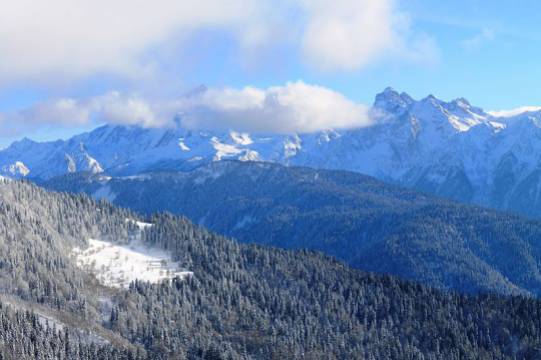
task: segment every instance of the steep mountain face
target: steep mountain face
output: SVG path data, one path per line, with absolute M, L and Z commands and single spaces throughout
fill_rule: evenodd
M 456 289 L 465 292 L 494 291 L 506 294 L 541 294 L 541 222 L 527 220 L 521 217 L 473 206 L 463 205 L 384 183 L 369 177 L 352 172 L 286 167 L 272 163 L 223 161 L 203 166 L 192 171 L 168 173 L 149 173 L 137 176 L 120 177 L 86 174 L 72 174 L 42 183 L 48 188 L 65 191 L 85 192 L 96 198 L 104 198 L 124 207 L 146 214 L 162 211 L 185 215 L 193 221 L 245 242 L 257 243 L 288 248 L 307 248 L 321 251 L 339 258 L 360 269 L 393 274 L 439 287 Z
M 541 149 L 541 111 L 518 112 L 508 117 L 492 115 L 462 99 L 445 102 L 431 96 L 418 101 L 389 88 L 375 98 L 373 112 L 376 124 L 368 128 L 335 131 L 331 130 L 310 134 L 270 136 L 234 132 L 216 133 L 183 129 L 145 129 L 134 127 L 104 126 L 66 141 L 38 143 L 26 139 L 15 143 L 0 153 L 0 169 L 4 175 L 12 177 L 49 178 L 67 173 L 86 171 L 116 175 L 133 175 L 152 170 L 190 170 L 202 164 L 226 159 L 271 161 L 283 164 L 356 171 L 387 181 L 450 198 L 524 213 L 535 216 L 541 215 L 540 179 Z
M 311 359 L 462 359 L 466 358 L 493 359 L 539 358 L 541 345 L 541 301 L 525 297 L 506 297 L 499 295 L 470 296 L 440 291 L 387 276 L 379 276 L 354 270 L 324 255 L 304 251 L 296 252 L 239 243 L 206 231 L 184 219 L 170 215 L 156 215 L 143 220 L 128 211 L 118 209 L 105 202 L 95 202 L 84 196 L 50 193 L 26 183 L 4 180 L 0 185 L 0 276 L 2 289 L 0 311 L 0 355 L 7 359 L 119 359 L 132 360 L 155 359 L 229 359 L 233 360 L 298 358 Z M 193 275 L 157 283 L 135 280 L 126 288 L 105 286 L 98 275 L 109 270 L 106 265 L 87 272 L 79 266 L 76 248 L 94 251 L 89 236 L 119 246 L 131 247 L 133 240 L 169 252 L 175 260 L 192 270 Z M 137 268 L 139 275 L 149 271 L 148 267 Z

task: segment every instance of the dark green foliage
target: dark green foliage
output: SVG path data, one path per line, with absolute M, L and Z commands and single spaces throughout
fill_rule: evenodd
M 246 163 L 222 161 L 185 173 L 146 174 L 135 178 L 115 178 L 105 182 L 102 177 L 85 174 L 74 174 L 49 181 L 45 186 L 60 190 L 82 191 L 96 196 L 110 195 L 116 204 L 147 214 L 164 211 L 181 214 L 213 230 L 249 243 L 257 243 L 293 249 L 305 248 L 322 251 L 345 261 L 359 269 L 392 274 L 442 288 L 451 288 L 466 292 L 494 291 L 505 294 L 541 294 L 541 221 L 531 221 L 521 217 L 473 206 L 463 205 L 383 183 L 372 178 L 351 172 L 318 170 L 261 163 Z

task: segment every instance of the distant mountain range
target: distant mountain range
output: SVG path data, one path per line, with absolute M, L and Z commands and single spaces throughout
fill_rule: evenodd
M 519 216 L 457 203 L 387 184 L 370 177 L 352 172 L 281 166 L 277 164 L 233 161 L 221 161 L 202 166 L 192 171 L 164 173 L 148 173 L 136 176 L 116 177 L 85 173 L 70 174 L 44 182 L 43 186 L 54 190 L 87 193 L 98 199 L 106 199 L 120 206 L 146 214 L 166 211 L 187 216 L 191 220 L 218 232 L 246 242 L 277 246 L 284 248 L 318 250 L 343 260 L 357 268 L 382 273 L 388 273 L 442 288 L 450 288 L 465 292 L 495 292 L 507 294 L 541 294 L 541 221 L 531 221 Z
M 534 216 L 541 216 L 541 110 L 527 108 L 508 114 L 486 112 L 463 99 L 444 102 L 432 96 L 416 101 L 406 94 L 389 88 L 376 96 L 373 111 L 377 123 L 368 128 L 345 130 L 331 130 L 308 134 L 276 135 L 256 135 L 232 131 L 219 133 L 182 129 L 150 129 L 107 125 L 64 141 L 38 143 L 25 138 L 0 151 L 0 169 L 3 176 L 46 179 L 72 172 L 85 171 L 115 175 L 134 175 L 149 171 L 164 170 L 189 170 L 206 163 L 227 159 L 269 161 L 287 165 L 297 165 L 321 168 L 350 170 L 373 176 L 379 179 L 450 198 L 519 212 Z

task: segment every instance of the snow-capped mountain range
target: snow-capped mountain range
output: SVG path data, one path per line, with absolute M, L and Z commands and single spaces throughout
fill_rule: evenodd
M 236 132 L 217 132 L 177 129 L 153 129 L 106 125 L 64 141 L 38 143 L 28 139 L 19 140 L 0 152 L 0 167 L 2 175 L 10 177 L 29 177 L 47 179 L 70 172 L 85 171 L 127 176 L 154 170 L 189 169 L 208 162 L 229 159 L 278 162 L 282 164 L 357 171 L 380 179 L 455 199 L 525 212 L 536 215 L 541 214 L 541 109 L 529 108 L 510 113 L 490 113 L 471 105 L 465 98 L 446 102 L 431 96 L 416 101 L 407 94 L 388 88 L 377 96 L 372 110 L 377 120 L 373 127 L 344 130 L 330 130 L 309 134 L 273 135 L 259 135 Z

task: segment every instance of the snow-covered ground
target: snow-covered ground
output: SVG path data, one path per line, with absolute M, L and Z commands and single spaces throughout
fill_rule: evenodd
M 157 283 L 163 280 L 178 277 L 184 278 L 193 275 L 193 273 L 182 269 L 180 263 L 172 261 L 171 254 L 164 250 L 146 245 L 137 237 L 126 245 L 122 245 L 95 239 L 90 239 L 88 248 L 83 250 L 78 248 L 73 249 L 79 267 L 94 274 L 100 283 L 106 286 L 122 288 L 128 287 L 131 282 L 137 279 L 145 282 Z M 151 224 L 136 222 L 140 229 L 151 226 Z
M 127 218 L 126 221 L 126 222 L 130 222 L 134 224 L 138 227 L 140 231 L 144 230 L 153 226 L 153 224 L 139 221 Z

